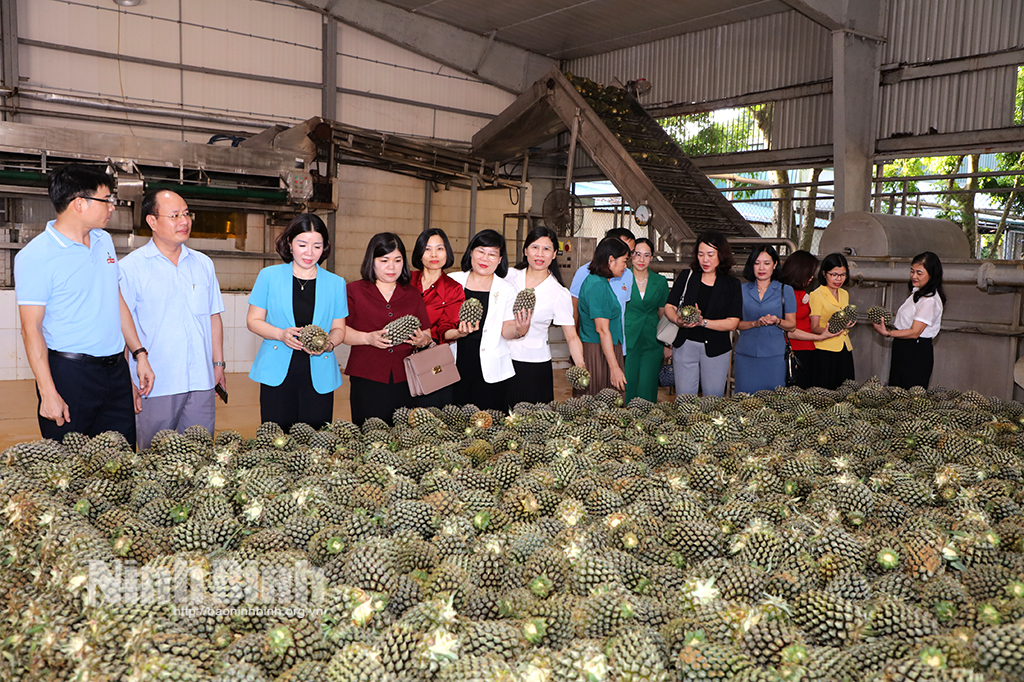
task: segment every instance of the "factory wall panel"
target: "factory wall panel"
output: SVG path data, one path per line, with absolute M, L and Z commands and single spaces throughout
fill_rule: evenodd
M 888 41 L 882 45 L 882 64 L 932 62 L 1017 48 L 1024 44 L 1024 4 L 1017 0 L 899 0 L 888 2 L 885 32 Z
M 833 131 L 833 100 L 830 94 L 784 100 L 780 100 L 775 103 L 771 144 L 771 149 L 786 149 L 831 144 Z
M 633 47 L 571 61 L 568 66 L 570 71 L 607 84 L 617 77 L 622 83 L 642 76 L 652 83 L 652 91 L 642 100 L 646 104 L 660 103 L 699 102 L 737 96 L 758 91 L 823 80 L 831 77 L 831 36 L 829 32 L 796 12 L 790 11 L 711 29 L 686 34 Z
M 1014 99 L 1016 84 L 1016 67 L 1004 67 L 902 82 L 881 88 L 880 111 L 878 136 L 885 139 L 896 133 L 928 134 L 930 128 L 943 133 L 999 128 L 1013 125 Z
M 287 2 L 271 0 L 183 0 L 147 2 L 133 8 L 119 8 L 107 0 L 18 0 L 20 70 L 26 88 L 41 96 L 53 93 L 137 107 L 179 108 L 225 119 L 257 119 L 229 122 L 191 121 L 165 117 L 151 119 L 178 128 L 178 139 L 206 141 L 213 132 L 255 133 L 272 123 L 293 124 L 321 114 L 322 44 L 323 19 L 320 14 Z M 337 118 L 350 124 L 397 133 L 467 142 L 478 129 L 515 99 L 513 95 L 356 29 L 338 25 L 338 87 L 370 96 L 340 92 Z M 23 113 L 21 121 L 105 131 L 127 115 L 80 104 L 68 109 L 27 96 L 21 100 L 27 110 L 78 114 L 64 119 Z M 141 126 L 145 136 L 172 137 L 174 132 Z M 111 56 L 87 55 L 61 50 L 61 46 L 104 52 Z M 116 59 L 117 54 L 134 59 L 154 60 L 162 64 L 140 64 Z M 146 120 L 145 114 L 129 113 L 132 120 Z M 195 70 L 225 71 L 236 76 Z M 288 82 L 265 82 L 269 78 Z
M 418 179 L 371 169 L 348 166 L 339 168 L 339 206 L 337 217 L 338 248 L 335 253 L 336 272 L 346 278 L 357 278 L 368 239 L 378 232 L 388 231 L 396 233 L 404 240 L 409 257 L 416 238 L 423 228 L 425 182 Z M 431 227 L 443 228 L 451 240 L 457 264 L 468 243 L 470 191 L 461 189 L 442 190 L 432 193 Z M 501 231 L 502 215 L 514 211 L 507 191 L 479 191 L 476 226 L 478 231 L 489 228 Z

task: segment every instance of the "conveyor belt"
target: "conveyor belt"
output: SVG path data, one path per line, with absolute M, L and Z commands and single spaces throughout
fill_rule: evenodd
M 645 203 L 652 207 L 653 217 L 651 227 L 674 248 L 706 229 L 716 229 L 731 237 L 757 237 L 758 233 L 687 156 L 649 113 L 623 89 L 601 86 L 588 79 L 564 75 L 555 68 L 473 137 L 473 154 L 491 161 L 504 161 L 572 127 L 579 120 L 578 141 L 632 207 Z

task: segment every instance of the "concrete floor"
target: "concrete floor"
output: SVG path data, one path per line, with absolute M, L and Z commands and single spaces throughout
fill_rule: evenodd
M 0 381 L 0 451 L 17 443 L 40 439 L 37 416 L 37 402 L 34 380 Z M 259 400 L 259 385 L 249 379 L 247 374 L 227 374 L 229 404 L 225 405 L 217 401 L 217 430 L 232 429 L 238 431 L 245 437 L 252 437 L 260 423 Z M 350 409 L 348 384 L 346 380 L 335 393 L 334 419 L 350 419 Z M 568 398 L 571 392 L 564 378 L 564 371 L 555 370 L 555 396 L 559 401 Z M 671 400 L 665 389 L 661 389 L 660 400 Z

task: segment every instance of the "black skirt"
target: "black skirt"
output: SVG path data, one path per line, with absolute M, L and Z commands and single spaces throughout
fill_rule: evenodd
M 814 350 L 814 376 L 813 385 L 828 389 L 835 389 L 848 379 L 854 379 L 854 364 L 852 351 L 845 348 L 837 352 L 818 349 Z
M 519 402 L 540 403 L 548 403 L 554 400 L 553 385 L 553 374 L 552 361 L 540 362 L 528 362 L 512 360 L 516 375 L 509 380 L 508 403 L 513 406 Z
M 803 389 L 810 388 L 813 384 L 814 361 L 816 350 L 793 350 L 794 355 L 798 361 L 798 366 L 794 373 L 795 385 Z
M 914 386 L 928 387 L 933 368 L 934 358 L 932 338 L 905 339 L 893 338 L 890 364 L 889 385 L 909 389 Z

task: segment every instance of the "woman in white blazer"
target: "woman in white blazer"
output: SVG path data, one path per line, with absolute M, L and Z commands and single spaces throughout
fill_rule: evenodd
M 508 409 L 508 380 L 515 374 L 507 340 L 524 336 L 529 329 L 530 315 L 522 312 L 518 317 L 511 312 L 517 290 L 502 278 L 509 272 L 505 239 L 496 231 L 488 229 L 480 232 L 472 237 L 461 262 L 462 272 L 452 273 L 451 278 L 464 287 L 467 299 L 474 298 L 480 301 L 485 311 L 480 325 L 469 325 L 460 319 L 458 341 L 452 344 L 461 379 L 455 386 L 455 404 L 473 404 L 483 409 L 492 409 L 504 411 Z

